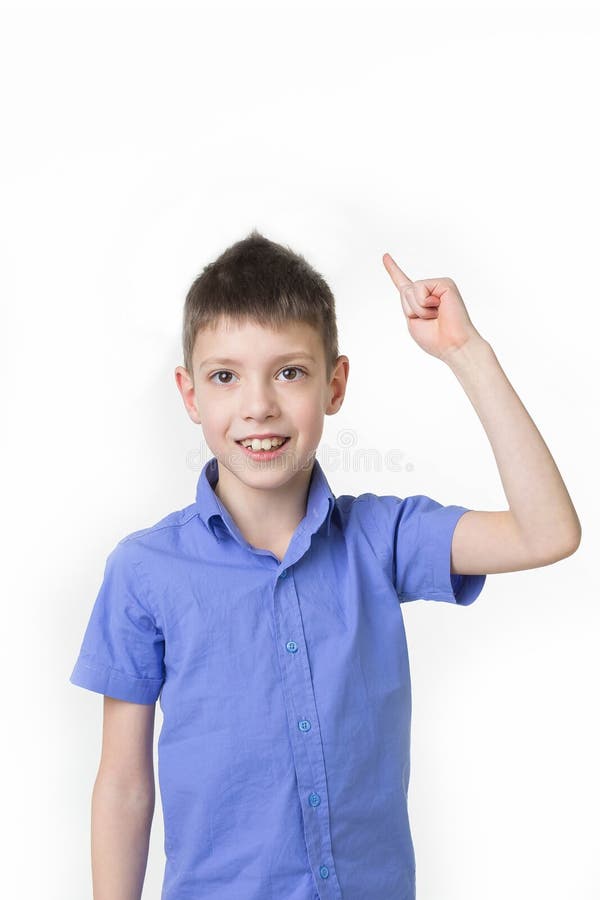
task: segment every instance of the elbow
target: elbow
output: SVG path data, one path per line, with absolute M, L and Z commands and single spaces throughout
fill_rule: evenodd
M 581 542 L 581 528 L 579 525 L 577 529 L 567 535 L 559 546 L 555 553 L 554 558 L 550 561 L 555 562 L 567 558 L 575 553 L 579 547 Z
M 582 532 L 581 524 L 576 513 L 574 513 L 575 520 L 571 529 L 570 529 L 565 541 L 566 552 L 563 557 L 567 557 L 576 552 L 579 547 L 581 542 Z
M 570 540 L 567 544 L 567 551 L 564 555 L 565 558 L 571 555 L 576 552 L 580 545 L 582 532 L 581 531 L 581 527 L 579 527 L 576 533 L 572 536 Z
M 530 544 L 528 551 L 531 567 L 540 567 L 552 564 L 569 557 L 575 553 L 579 546 L 581 541 L 581 527 L 567 533 L 559 541 L 555 538 L 552 542 L 547 542 L 543 544 L 538 543 L 532 547 Z

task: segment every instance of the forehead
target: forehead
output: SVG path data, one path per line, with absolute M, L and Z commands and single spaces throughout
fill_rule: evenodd
M 248 364 L 263 360 L 268 363 L 277 356 L 308 354 L 318 361 L 322 355 L 320 335 L 314 327 L 305 322 L 291 322 L 277 328 L 252 321 L 238 321 L 222 318 L 214 326 L 200 329 L 197 334 L 194 346 L 194 366 L 202 366 L 207 360 L 236 361 L 242 364 Z

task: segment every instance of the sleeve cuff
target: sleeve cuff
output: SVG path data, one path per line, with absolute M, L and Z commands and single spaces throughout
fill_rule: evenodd
M 431 548 L 431 558 L 432 562 L 431 581 L 433 585 L 432 599 L 453 603 L 464 606 L 472 604 L 476 600 L 484 585 L 486 578 L 486 574 L 471 574 L 467 575 L 451 573 L 451 550 L 453 534 L 459 519 L 469 508 L 456 505 L 448 505 L 437 511 L 437 522 L 431 521 L 425 513 L 420 522 L 420 539 Z
M 69 680 L 73 684 L 104 695 L 131 702 L 149 704 L 156 702 L 162 688 L 163 680 L 151 678 L 139 678 L 122 673 L 111 668 L 92 665 L 83 661 L 80 656 L 76 663 Z

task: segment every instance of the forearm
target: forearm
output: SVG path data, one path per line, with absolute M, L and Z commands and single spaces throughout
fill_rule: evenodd
M 146 783 L 137 790 L 131 788 L 125 789 L 114 780 L 99 773 L 95 782 L 92 797 L 92 819 L 91 824 L 93 900 L 140 900 L 146 868 L 152 819 L 154 810 L 154 784 Z
M 475 338 L 453 352 L 444 359 L 461 383 L 485 430 L 492 447 L 509 507 L 524 537 L 531 546 L 546 550 L 553 548 L 574 548 L 578 545 L 581 533 L 579 520 L 559 471 L 541 435 L 501 367 L 491 345 L 482 338 Z

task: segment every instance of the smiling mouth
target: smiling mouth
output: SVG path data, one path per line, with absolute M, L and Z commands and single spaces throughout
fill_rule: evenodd
M 289 442 L 290 438 L 289 436 L 284 438 L 281 444 L 276 447 L 271 447 L 269 451 L 261 451 L 263 452 L 272 452 L 277 449 L 281 449 L 284 446 Z M 236 441 L 236 443 L 246 449 L 253 450 L 252 445 L 246 446 L 240 441 Z M 261 452 L 260 450 L 253 452 Z

